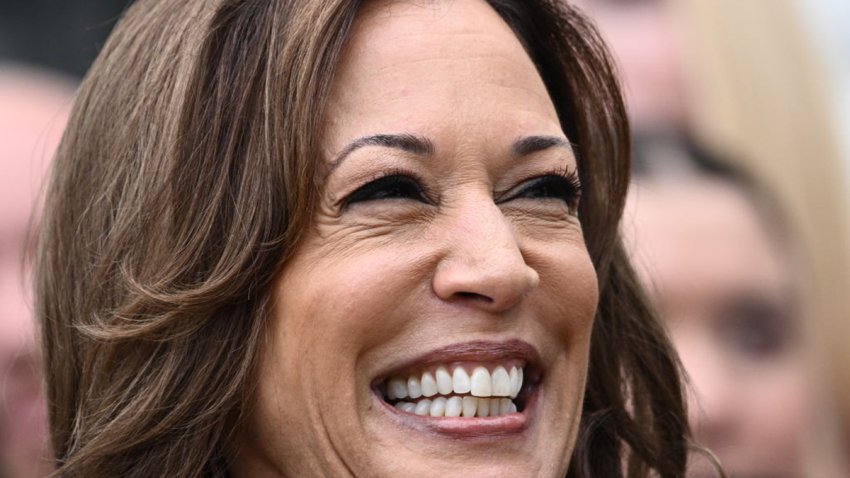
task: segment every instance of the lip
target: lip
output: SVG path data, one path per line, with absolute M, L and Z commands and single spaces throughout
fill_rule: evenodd
M 505 341 L 474 341 L 449 345 L 429 352 L 399 365 L 375 378 L 372 383 L 373 399 L 380 404 L 378 408 L 384 411 L 391 421 L 404 428 L 457 440 L 490 441 L 522 437 L 535 420 L 537 405 L 541 391 L 541 378 L 543 374 L 539 353 L 532 345 L 521 340 L 514 339 Z M 497 362 L 509 360 L 521 361 L 534 372 L 529 374 L 534 380 L 533 390 L 524 397 L 525 405 L 521 411 L 497 417 L 435 417 L 415 415 L 398 410 L 385 400 L 378 386 L 395 372 L 416 367 L 426 368 L 438 364 L 461 362 Z
M 379 393 L 373 393 L 373 400 L 379 402 L 379 407 L 386 413 L 392 421 L 401 426 L 413 430 L 456 440 L 487 441 L 496 441 L 505 439 L 522 437 L 535 421 L 538 398 L 540 394 L 540 386 L 529 395 L 526 405 L 523 411 L 497 417 L 475 418 L 421 416 L 403 412 L 395 408 L 385 401 Z
M 461 362 L 494 362 L 510 360 L 520 361 L 535 369 L 538 374 L 542 373 L 540 356 L 536 348 L 524 341 L 517 339 L 512 339 L 504 341 L 486 341 L 482 340 L 448 345 L 426 353 L 418 357 L 404 362 L 381 374 L 373 380 L 371 386 L 376 390 L 379 384 L 398 371 L 410 369 L 414 367 L 426 368 L 434 365 Z

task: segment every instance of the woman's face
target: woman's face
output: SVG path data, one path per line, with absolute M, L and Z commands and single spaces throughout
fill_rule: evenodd
M 798 319 L 796 315 L 789 257 L 767 230 L 752 203 L 737 186 L 715 180 L 693 179 L 677 183 L 672 180 L 652 182 L 634 189 L 627 203 L 625 227 L 638 268 L 661 312 L 690 379 L 690 421 L 697 442 L 715 452 L 730 475 L 742 478 L 802 476 L 800 453 L 808 401 Z M 691 477 L 712 477 L 717 475 L 704 460 L 696 460 Z
M 244 476 L 564 476 L 580 419 L 592 322 L 598 299 L 597 282 L 576 214 L 575 158 L 539 75 L 511 30 L 483 0 L 457 0 L 450 2 L 372 2 L 360 13 L 334 82 L 323 139 L 326 171 L 312 228 L 276 282 L 274 308 L 260 367 L 256 402 L 236 469 Z

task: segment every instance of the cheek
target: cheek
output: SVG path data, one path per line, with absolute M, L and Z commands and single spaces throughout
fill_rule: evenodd
M 771 444 L 772 449 L 791 451 L 795 449 L 804 431 L 809 400 L 807 396 L 809 388 L 804 377 L 803 367 L 787 367 L 783 370 L 778 367 L 775 372 L 763 374 L 761 379 L 753 376 L 749 403 L 752 431 L 761 435 L 753 441 Z
M 535 302 L 540 309 L 538 315 L 546 327 L 564 343 L 575 346 L 581 344 L 588 345 L 594 317 L 598 306 L 599 292 L 596 272 L 583 244 L 575 244 L 547 245 L 546 260 L 538 259 L 544 256 L 538 247 L 538 254 L 529 254 L 529 260 L 540 276 L 540 288 L 535 292 L 540 298 Z
M 404 312 L 410 302 L 415 300 L 428 285 L 420 276 L 423 269 L 409 251 L 399 247 L 384 246 L 373 250 L 337 257 L 332 261 L 318 261 L 309 276 L 294 280 L 310 284 L 300 292 L 302 306 L 295 312 L 309 323 L 310 333 L 321 337 L 321 342 L 327 347 L 335 347 L 336 355 L 345 355 L 349 359 L 360 351 L 383 343 L 397 333 L 398 322 L 405 317 Z
M 270 460 L 283 468 L 287 462 L 299 463 L 315 451 L 326 449 L 327 430 L 335 430 L 334 436 L 347 436 L 358 432 L 359 421 L 353 412 L 361 407 L 339 405 L 361 403 L 369 399 L 368 388 L 360 386 L 368 377 L 359 377 L 359 361 L 365 351 L 388 340 L 397 329 L 394 310 L 414 288 L 408 278 L 412 276 L 399 255 L 385 252 L 370 254 L 336 254 L 321 259 L 305 257 L 289 264 L 275 286 L 275 302 L 270 316 L 258 371 L 258 382 L 251 438 Z M 301 429 L 298 435 L 282 433 L 281 429 Z
M 386 342 L 398 332 L 399 321 L 404 319 L 403 310 L 421 294 L 420 289 L 425 286 L 419 272 L 428 269 L 420 264 L 411 249 L 385 246 L 363 251 L 363 246 L 355 244 L 344 253 L 325 254 L 322 258 L 308 257 L 289 266 L 279 281 L 274 316 L 269 332 L 276 342 L 272 354 L 295 374 L 308 368 L 315 375 L 350 378 L 357 368 L 357 362 L 363 352 Z

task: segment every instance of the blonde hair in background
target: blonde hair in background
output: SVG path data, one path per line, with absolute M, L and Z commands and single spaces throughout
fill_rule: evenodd
M 686 41 L 684 60 L 688 77 L 691 128 L 700 139 L 743 161 L 771 187 L 782 201 L 808 269 L 806 323 L 813 346 L 813 376 L 828 392 L 825 405 L 843 414 L 844 434 L 850 430 L 850 349 L 843 342 L 850 334 L 848 294 L 850 287 L 850 249 L 847 207 L 850 201 L 843 179 L 839 147 L 830 115 L 829 80 L 802 28 L 802 23 L 791 0 L 676 0 L 675 4 L 686 28 L 682 32 Z M 820 425 L 808 441 L 810 476 L 841 476 L 835 468 L 840 452 L 834 416 L 824 414 L 813 417 Z

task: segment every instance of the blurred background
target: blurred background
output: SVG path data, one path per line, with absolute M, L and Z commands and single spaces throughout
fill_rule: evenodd
M 689 376 L 689 409 L 695 447 L 709 448 L 734 478 L 850 477 L 850 348 L 844 343 L 850 336 L 850 49 L 850 0 L 573 0 L 597 23 L 619 66 L 634 130 L 635 178 L 622 228 L 638 271 L 673 338 Z M 0 478 L 43 477 L 51 471 L 27 272 L 41 183 L 73 102 L 74 90 L 130 0 L 0 0 L 0 321 Z M 695 453 L 690 477 L 714 476 L 706 453 Z
M 634 132 L 634 179 L 621 229 L 639 274 L 668 329 L 688 375 L 689 415 L 694 444 L 711 450 L 733 478 L 850 477 L 850 348 L 844 343 L 850 336 L 850 241 L 850 186 L 850 3 L 846 0 L 575 0 L 598 24 L 619 65 Z M 694 453 L 689 477 L 717 476 L 705 453 Z

